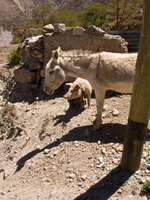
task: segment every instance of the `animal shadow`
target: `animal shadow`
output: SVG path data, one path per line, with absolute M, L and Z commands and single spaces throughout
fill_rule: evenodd
M 69 106 L 68 110 L 66 111 L 65 115 L 60 115 L 56 116 L 55 121 L 56 119 L 56 123 L 54 125 L 55 127 L 58 123 L 59 124 L 63 122 L 64 123 L 68 123 L 71 119 L 72 118 L 75 116 L 79 115 L 80 114 L 85 110 L 83 109 L 81 109 L 80 104 L 80 98 L 75 98 L 77 99 L 68 100 Z

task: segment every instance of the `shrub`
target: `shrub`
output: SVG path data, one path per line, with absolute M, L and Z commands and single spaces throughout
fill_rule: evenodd
M 117 29 L 116 22 L 116 20 L 113 24 L 112 22 L 109 26 L 109 29 L 112 30 L 112 31 Z
M 142 196 L 146 196 L 148 200 L 149 198 L 150 200 L 150 181 L 148 180 L 143 184 L 140 194 Z
M 12 44 L 18 44 L 22 42 L 23 38 L 20 36 L 21 37 L 17 36 L 19 37 L 14 37 L 11 43 Z
M 106 20 L 106 11 L 107 11 L 105 6 L 99 3 L 97 3 L 90 5 L 85 7 L 85 8 L 82 14 L 81 22 L 83 27 L 88 27 L 86 26 L 93 24 L 91 25 L 101 26 Z
M 128 30 L 140 30 L 142 25 L 142 22 L 137 20 L 135 21 L 133 21 L 128 24 Z
M 9 61 L 17 64 L 21 61 L 22 61 L 22 57 L 17 50 L 12 50 L 14 51 L 11 51 L 7 58 L 8 58 Z

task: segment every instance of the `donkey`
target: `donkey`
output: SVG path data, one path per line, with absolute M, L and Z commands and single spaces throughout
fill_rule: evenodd
M 49 61 L 46 66 L 45 75 L 45 79 L 43 87 L 45 92 L 51 95 L 65 80 L 66 74 L 75 77 L 79 77 L 88 80 L 92 87 L 95 93 L 96 98 L 97 114 L 94 125 L 93 130 L 98 130 L 102 123 L 102 118 L 101 120 L 103 106 L 104 102 L 105 94 L 107 90 L 113 90 L 122 93 L 132 93 L 133 83 L 135 72 L 135 68 L 137 57 L 137 53 L 115 53 L 107 52 L 91 53 L 77 50 L 63 51 L 59 48 L 56 50 L 52 51 L 52 57 Z

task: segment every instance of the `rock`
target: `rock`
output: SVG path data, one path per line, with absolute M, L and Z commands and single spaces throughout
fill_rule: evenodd
M 45 166 L 44 165 L 43 170 L 47 170 L 47 167 Z
M 32 56 L 31 56 L 30 52 L 26 52 L 22 49 L 20 52 L 21 57 L 22 55 L 22 60 L 24 64 L 22 65 L 27 66 L 28 66 L 30 61 L 32 60 Z
M 85 174 L 80 178 L 84 181 L 85 181 L 87 177 L 87 175 Z
M 43 35 L 38 35 L 40 36 L 37 36 L 29 38 L 28 43 L 29 46 L 31 47 L 35 47 L 37 43 L 38 44 L 43 42 Z
M 43 78 L 45 78 L 45 69 L 41 69 L 40 72 L 40 76 Z
M 41 69 L 42 68 L 42 64 L 39 62 L 34 58 L 30 61 L 29 66 L 29 70 L 32 70 L 30 71 L 37 69 Z
M 118 116 L 119 112 L 118 110 L 114 108 L 112 111 L 112 115 L 114 116 Z
M 39 59 L 43 58 L 43 53 L 37 50 L 32 50 L 34 51 L 30 51 L 30 55 L 34 58 L 37 59 L 35 58 Z
M 100 28 L 95 26 L 96 25 L 89 25 L 85 31 L 86 33 L 91 34 L 93 33 L 98 34 L 105 34 L 105 31 Z
M 143 152 L 143 158 L 146 158 L 148 156 L 148 152 L 144 151 Z
M 104 146 L 101 150 L 102 154 L 106 154 L 106 150 Z
M 101 143 L 101 141 L 98 141 L 99 146 Z
M 101 164 L 103 161 L 103 157 L 99 157 L 98 160 Z
M 99 27 L 96 27 L 94 33 L 99 34 L 105 34 L 106 32 Z
M 103 107 L 103 111 L 108 111 L 108 105 L 105 104 Z
M 35 78 L 36 76 L 35 72 L 32 72 L 28 70 L 23 68 L 18 68 L 20 69 L 14 70 L 14 76 L 16 81 L 22 83 L 30 83 L 35 82 Z
M 3 176 L 3 180 L 5 180 L 10 174 L 6 169 Z
M 71 174 L 70 175 L 69 173 L 68 178 L 74 179 L 76 175 L 73 173 Z
M 102 118 L 106 118 L 107 114 L 106 112 L 104 113 L 102 113 Z
M 55 151 L 53 155 L 56 156 L 58 153 L 58 151 Z
M 61 23 L 55 23 L 54 26 L 54 32 L 57 33 L 61 32 L 63 28 L 64 30 L 65 28 L 65 24 Z
M 25 52 L 29 52 L 31 49 L 32 48 L 28 45 L 24 45 L 26 46 L 24 48 Z
M 81 27 L 77 27 L 73 29 L 73 35 L 82 35 L 84 33 L 85 29 Z
M 50 33 L 52 33 L 54 30 L 54 26 L 51 24 L 49 24 L 43 27 L 43 34 Z
M 0 191 L 0 195 L 4 195 L 6 194 L 2 191 Z
M 40 58 L 38 59 L 43 58 L 43 51 L 35 50 L 30 52 L 31 56 L 35 58 Z
M 42 43 L 37 43 L 35 47 L 34 48 L 38 50 L 43 50 L 44 48 L 44 44 Z
M 95 25 L 90 25 L 86 28 L 85 32 L 89 34 L 91 34 L 95 31 L 96 27 Z
M 148 164 L 147 167 L 148 170 L 150 170 L 150 164 Z
M 105 163 L 104 162 L 99 165 L 97 165 L 97 168 L 99 168 L 103 167 Z
M 51 151 L 49 149 L 44 149 L 44 154 L 47 154 Z
M 79 182 L 78 185 L 79 186 L 81 187 L 83 184 L 82 182 Z

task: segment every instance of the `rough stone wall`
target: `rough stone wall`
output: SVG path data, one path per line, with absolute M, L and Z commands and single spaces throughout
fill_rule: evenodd
M 62 50 L 81 49 L 85 50 L 89 50 L 93 52 L 107 51 L 112 52 L 119 52 L 121 53 L 128 52 L 127 43 L 121 36 L 117 35 L 112 35 L 108 34 L 104 31 L 98 27 L 91 25 L 86 29 L 81 28 L 83 27 L 66 28 L 64 24 L 57 23 L 52 26 L 51 24 L 47 25 L 43 28 L 43 35 L 35 36 L 36 37 L 27 38 L 24 42 L 20 52 L 23 58 L 23 63 L 21 68 L 15 70 L 15 75 L 16 81 L 23 83 L 32 83 L 33 88 L 38 88 L 39 84 L 41 84 L 45 75 L 45 66 L 51 57 L 51 52 L 56 49 L 60 46 Z
M 118 35 L 111 35 L 106 33 L 98 27 L 92 25 L 85 29 L 81 28 L 83 27 L 65 28 L 66 27 L 60 28 L 56 33 L 55 31 L 55 27 L 53 33 L 47 34 L 44 35 L 44 67 L 51 57 L 51 54 L 52 50 L 56 49 L 60 46 L 62 50 L 81 49 L 85 50 L 89 50 L 93 52 L 107 51 L 112 52 L 117 52 L 121 53 L 128 52 L 127 45 L 126 41 L 120 36 Z

